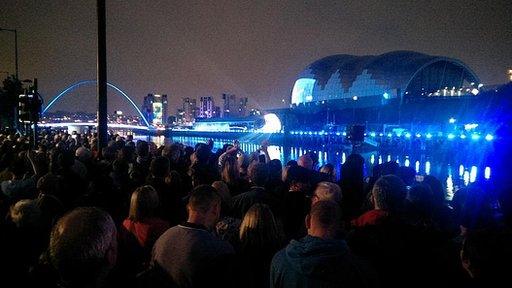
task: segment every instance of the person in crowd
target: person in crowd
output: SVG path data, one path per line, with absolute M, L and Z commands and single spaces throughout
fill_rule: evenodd
M 268 206 L 264 204 L 256 203 L 246 213 L 240 226 L 239 241 L 237 252 L 239 267 L 241 268 L 239 272 L 239 285 L 246 287 L 268 287 L 269 283 L 269 277 L 270 265 L 272 258 L 279 249 L 281 249 L 284 243 L 284 236 L 272 212 Z
M 449 244 L 449 239 L 441 237 L 428 229 L 419 229 L 408 222 L 405 206 L 407 191 L 406 186 L 400 178 L 394 175 L 385 175 L 378 179 L 373 187 L 372 198 L 374 209 L 365 213 L 351 222 L 353 228 L 347 236 L 349 245 L 355 254 L 369 261 L 377 272 L 382 287 L 408 287 L 413 280 L 419 287 L 430 287 L 447 283 L 451 285 L 458 282 L 458 274 L 454 264 L 457 260 L 456 253 Z
M 335 183 L 336 181 L 336 171 L 334 167 L 335 166 L 330 163 L 327 163 L 320 168 L 320 172 L 325 174 L 325 178 L 326 177 L 328 181 Z
M 37 183 L 38 196 L 37 199 L 37 204 L 41 211 L 41 215 L 43 223 L 44 229 L 49 233 L 56 221 L 64 212 L 65 207 L 60 199 L 62 191 L 60 180 L 61 179 L 57 176 L 49 173 L 40 178 Z
M 343 194 L 342 211 L 343 211 L 345 220 L 349 220 L 359 215 L 365 199 L 364 188 L 364 160 L 362 156 L 358 154 L 350 154 L 347 158 L 341 169 L 341 179 L 339 183 Z
M 250 187 L 248 181 L 240 177 L 240 170 L 237 159 L 233 155 L 229 155 L 223 159 L 221 169 L 221 176 L 223 181 L 227 184 L 232 195 L 235 196 L 247 191 Z
M 165 180 L 169 176 L 170 172 L 169 160 L 162 156 L 158 156 L 151 161 L 150 168 L 150 174 L 145 184 L 152 186 L 157 191 L 160 204 L 160 210 L 159 215 L 172 225 L 178 224 L 182 221 L 184 212 L 179 196 L 179 192 L 175 187 L 171 187 Z
M 433 200 L 432 191 L 428 185 L 422 184 L 416 184 L 409 189 L 407 199 L 410 202 L 406 208 L 407 212 L 407 221 L 413 225 L 420 228 L 434 229 L 438 228 L 433 221 Z
M 249 166 L 249 179 L 251 186 L 249 190 L 232 198 L 232 215 L 242 220 L 243 217 L 250 207 L 256 203 L 261 203 L 269 205 L 273 211 L 277 211 L 279 208 L 279 200 L 276 196 L 265 189 L 266 184 L 269 178 L 268 166 L 262 163 L 254 162 Z
M 1 247 L 2 261 L 5 261 L 3 267 L 7 269 L 2 271 L 7 273 L 2 281 L 8 281 L 17 277 L 20 284 L 26 284 L 27 277 L 30 270 L 37 264 L 39 256 L 48 245 L 48 235 L 44 229 L 41 215 L 41 211 L 35 200 L 29 199 L 23 199 L 11 206 L 7 219 L 13 224 L 2 228 L 2 240 L 6 240 L 5 246 Z
M 512 249 L 510 245 L 512 242 L 512 232 L 504 230 L 484 229 L 484 230 L 469 232 L 466 236 L 461 249 L 460 256 L 463 267 L 472 279 L 471 283 L 471 287 L 497 287 L 502 286 L 509 281 L 510 273 L 510 260 L 512 257 Z
M 116 237 L 117 233 L 115 224 L 111 217 L 105 212 L 97 208 L 87 207 L 81 207 L 73 210 L 61 218 L 55 226 L 51 234 L 49 248 L 49 257 L 60 278 L 59 283 L 59 287 L 115 287 L 108 281 L 109 273 L 116 264 L 117 256 L 117 241 Z
M 313 160 L 309 154 L 305 154 L 301 156 L 300 156 L 298 160 L 297 161 L 297 165 L 304 168 L 309 170 L 313 170 L 313 164 L 314 164 Z
M 209 146 L 203 143 L 199 143 L 191 157 L 191 164 L 189 170 L 189 174 L 192 179 L 192 183 L 193 187 L 201 185 L 211 185 L 215 181 L 220 179 L 216 163 L 210 163 L 211 150 Z
M 381 177 L 375 184 L 372 191 L 372 201 L 374 205 L 374 209 L 363 214 L 359 217 L 350 222 L 356 227 L 362 227 L 370 225 L 377 225 L 386 221 L 388 217 L 401 217 L 403 212 L 407 191 L 405 185 L 401 179 L 394 175 L 387 175 Z
M 139 273 L 149 261 L 152 247 L 155 242 L 170 226 L 168 222 L 162 219 L 157 216 L 159 205 L 158 192 L 152 187 L 148 185 L 137 188 L 132 194 L 131 198 L 128 218 L 123 221 L 120 233 L 120 238 L 126 253 L 132 262 L 134 267 L 138 267 Z
M 215 181 L 211 186 L 216 189 L 217 192 L 221 198 L 221 214 L 220 218 L 215 227 L 216 234 L 220 239 L 225 240 L 232 244 L 234 246 L 238 245 L 239 241 L 239 230 L 241 222 L 241 219 L 229 216 L 231 209 L 231 200 L 232 198 L 228 186 L 222 181 Z
M 312 196 L 311 204 L 314 205 L 316 202 L 321 201 L 332 201 L 341 205 L 342 196 L 340 187 L 336 184 L 331 182 L 327 182 L 325 181 L 318 184 L 317 184 L 316 188 Z
M 398 178 L 399 176 L 405 184 L 406 186 L 411 187 L 414 183 L 415 182 L 416 170 L 412 167 L 400 166 L 398 169 L 397 174 Z
M 269 171 L 269 179 L 266 184 L 265 189 L 277 197 L 277 198 L 282 199 L 285 192 L 287 192 L 287 188 L 285 184 L 282 180 L 282 176 L 283 170 L 281 161 L 278 159 L 273 159 L 267 164 Z
M 202 185 L 195 188 L 192 192 L 187 206 L 188 216 L 187 222 L 171 228 L 164 233 L 156 242 L 153 249 L 152 262 L 156 270 L 165 273 L 168 281 L 180 287 L 235 287 L 234 260 L 234 249 L 230 244 L 215 237 L 211 230 L 219 219 L 221 210 L 221 198 L 212 186 Z
M 274 256 L 271 264 L 270 281 L 270 287 L 375 287 L 375 279 L 364 265 L 351 253 L 345 240 L 336 238 L 339 233 L 341 214 L 339 205 L 331 201 L 320 201 L 315 203 L 306 218 L 307 236 L 297 240 L 292 240 L 288 246 L 280 251 Z
M 448 204 L 446 200 L 446 196 L 445 189 L 442 184 L 440 180 L 431 175 L 426 175 L 422 183 L 429 186 L 432 192 L 432 213 L 433 220 L 439 228 L 445 233 L 451 236 L 455 236 L 457 234 L 458 228 L 454 220 L 455 219 L 453 210 Z
M 12 178 L 1 183 L 1 190 L 10 200 L 13 204 L 19 200 L 34 198 L 36 193 L 36 184 L 39 177 L 42 176 L 38 170 L 33 158 L 33 155 L 30 151 L 29 153 L 21 152 L 13 161 L 9 170 L 11 172 Z M 27 173 L 27 162 L 25 159 L 29 160 L 31 173 Z
M 287 186 L 288 190 L 284 195 L 282 202 L 282 207 L 286 207 L 285 209 L 281 209 L 280 214 L 276 215 L 282 220 L 283 228 L 287 240 L 302 238 L 307 233 L 304 225 L 304 218 L 308 213 L 311 205 L 310 198 L 311 194 L 310 171 L 303 167 L 299 166 L 290 166 L 282 172 L 284 176 L 283 181 Z

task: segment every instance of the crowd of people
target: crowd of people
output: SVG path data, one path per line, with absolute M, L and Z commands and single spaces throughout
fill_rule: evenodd
M 254 153 L 244 153 L 236 141 L 214 151 L 212 141 L 191 147 L 176 142 L 158 147 L 152 142 L 136 141 L 130 136 L 110 135 L 108 146 L 98 150 L 95 134 L 69 134 L 58 131 L 43 131 L 36 149 L 31 148 L 26 138 L 14 133 L 0 133 L 0 211 L 5 216 L 0 219 L 0 252 L 2 264 L 2 287 L 315 287 L 488 287 L 507 282 L 508 272 L 512 272 L 511 195 L 494 187 L 476 185 L 458 190 L 451 201 L 446 201 L 444 184 L 434 177 L 425 175 L 423 182 L 415 182 L 415 170 L 392 162 L 375 165 L 371 177 L 365 177 L 363 156 L 351 154 L 342 166 L 339 180 L 332 164 L 319 167 L 314 153 L 307 153 L 287 163 L 269 157 L 266 142 Z

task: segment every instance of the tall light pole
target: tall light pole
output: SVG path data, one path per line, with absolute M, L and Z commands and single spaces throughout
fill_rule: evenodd
M 17 30 L 15 29 L 8 29 L 0 28 L 0 31 L 5 31 L 14 32 L 15 40 L 15 63 L 16 79 L 19 79 L 18 68 L 18 52 L 17 35 Z
M 106 13 L 105 0 L 97 0 L 97 23 L 98 27 L 97 44 L 97 94 L 98 103 L 97 120 L 98 150 L 101 154 L 102 148 L 107 146 L 108 139 L 107 114 L 107 78 L 106 55 Z

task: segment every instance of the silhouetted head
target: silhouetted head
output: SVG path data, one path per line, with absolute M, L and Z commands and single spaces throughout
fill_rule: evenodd
M 306 227 L 308 231 L 308 235 L 318 237 L 324 239 L 330 239 L 334 238 L 338 233 L 340 228 L 341 214 L 340 206 L 336 203 L 331 201 L 320 201 L 312 205 L 310 213 L 306 216 Z
M 446 198 L 446 194 L 444 188 L 442 184 L 438 179 L 433 176 L 429 175 L 428 175 L 424 177 L 423 184 L 428 185 L 430 188 L 432 192 L 433 198 L 433 204 L 437 206 L 443 205 L 445 201 Z
M 313 168 L 313 164 L 314 164 L 312 159 L 310 155 L 309 154 L 305 154 L 301 156 L 300 156 L 297 162 L 298 166 L 305 168 L 309 170 L 312 170 Z
M 279 228 L 272 212 L 266 204 L 256 203 L 246 213 L 241 223 L 239 235 L 242 246 L 250 246 L 254 248 L 268 248 L 269 246 L 279 248 L 283 238 L 283 234 Z
M 116 231 L 116 227 L 110 215 L 103 211 L 97 208 L 87 207 L 82 207 L 73 210 L 61 218 L 54 227 L 51 234 L 49 246 L 49 254 L 51 262 L 57 271 L 65 285 L 63 286 L 84 287 L 99 287 L 101 282 L 106 278 L 109 272 L 116 262 L 117 248 Z
M 150 171 L 153 176 L 158 178 L 162 178 L 167 176 L 169 174 L 170 170 L 170 166 L 168 158 L 160 156 L 158 156 L 151 161 L 150 167 Z
M 340 204 L 342 199 L 341 189 L 337 184 L 330 182 L 322 182 L 318 183 L 313 195 L 312 200 L 312 205 L 317 202 L 320 201 L 332 201 L 337 203 Z
M 187 210 L 189 215 L 189 219 L 199 219 L 199 223 L 195 223 L 204 225 L 209 228 L 213 227 L 218 220 L 220 216 L 221 208 L 221 198 L 217 192 L 213 187 L 206 185 L 201 185 L 194 188 L 191 193 L 187 206 Z
M 268 180 L 269 176 L 269 172 L 268 168 L 266 164 L 262 163 L 253 162 L 249 167 L 248 169 L 248 173 L 249 179 L 252 184 L 257 186 L 264 187 L 266 184 Z
M 400 212 L 402 209 L 406 198 L 407 192 L 405 185 L 402 180 L 398 177 L 394 175 L 386 175 L 379 178 L 374 185 L 372 192 L 372 198 L 374 203 L 375 209 L 379 209 L 384 210 L 390 212 Z
M 147 218 L 154 216 L 159 205 L 159 198 L 157 193 L 155 189 L 150 185 L 146 185 L 138 188 L 132 193 L 131 198 L 128 218 L 133 221 L 142 221 Z

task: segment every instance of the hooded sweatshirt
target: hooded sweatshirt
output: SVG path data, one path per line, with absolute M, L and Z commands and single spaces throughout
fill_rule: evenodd
M 299 240 L 292 240 L 288 246 L 276 254 L 273 259 L 271 264 L 270 287 L 371 287 L 374 280 L 360 261 L 351 254 L 345 241 L 341 239 L 323 239 L 309 235 Z

